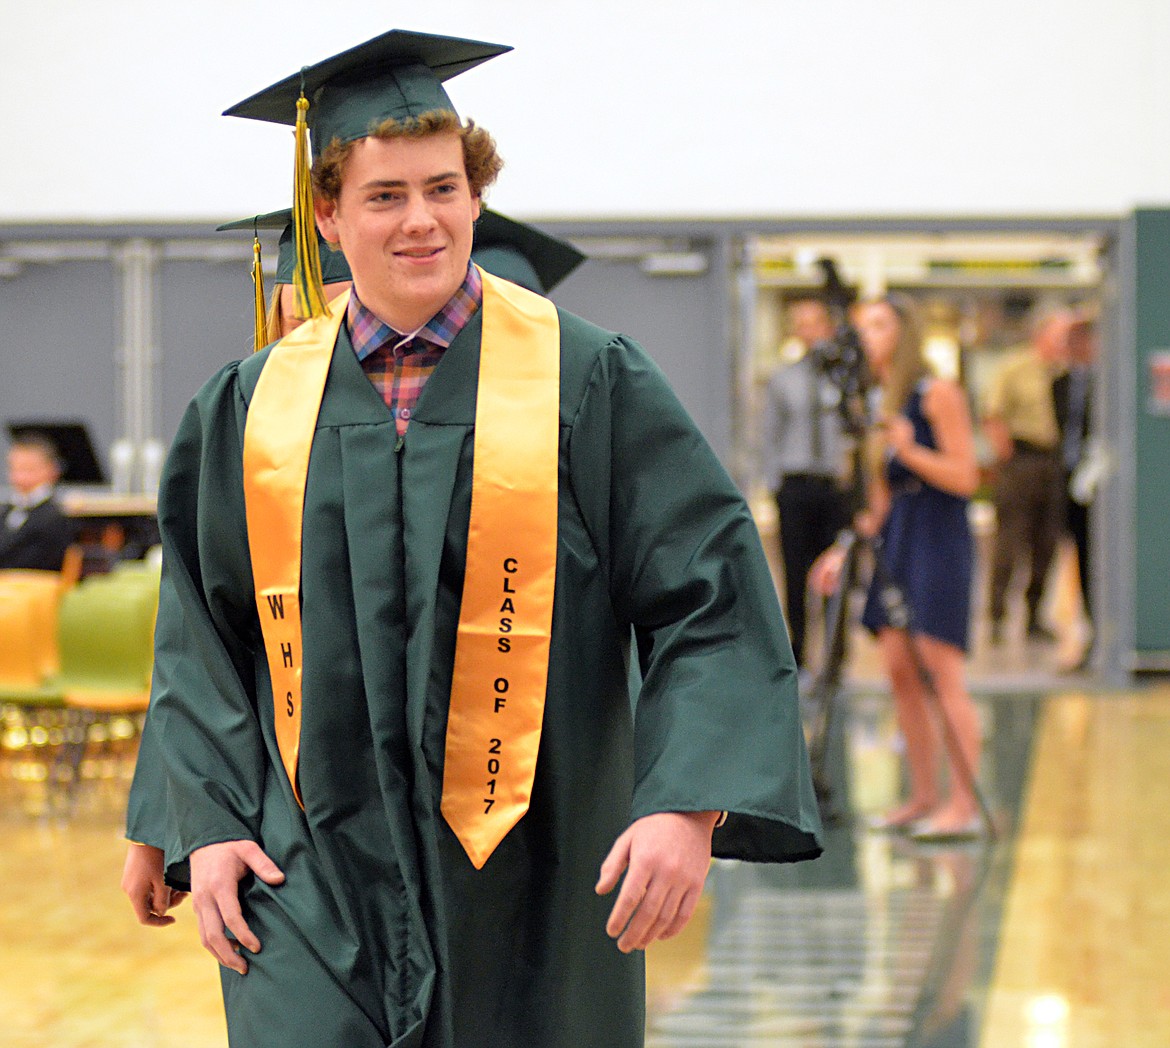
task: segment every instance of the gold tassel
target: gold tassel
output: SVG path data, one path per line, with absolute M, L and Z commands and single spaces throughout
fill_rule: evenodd
M 326 313 L 326 302 L 321 275 L 321 267 L 310 177 L 310 158 L 307 119 L 308 101 L 302 94 L 297 103 L 297 116 L 295 134 L 294 204 L 293 211 L 296 263 L 294 274 L 295 302 L 295 314 L 298 319 L 307 320 Z
M 253 247 L 254 259 L 251 272 L 254 285 L 254 351 L 259 352 L 267 343 L 267 324 L 265 291 L 263 281 L 261 249 L 261 244 L 258 236 L 254 234 L 254 243 Z

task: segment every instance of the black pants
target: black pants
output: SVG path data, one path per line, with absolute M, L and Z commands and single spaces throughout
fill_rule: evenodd
M 1064 489 L 1067 498 L 1066 511 L 1066 523 L 1067 529 L 1075 544 L 1076 550 L 1082 599 L 1086 616 L 1092 623 L 1091 585 L 1089 575 L 1089 507 L 1077 502 L 1067 495 L 1071 475 L 1067 470 L 1064 475 Z
M 1030 573 L 1025 595 L 1029 626 L 1039 625 L 1039 609 L 1047 576 L 1063 526 L 1066 499 L 1062 487 L 1062 466 L 1057 454 L 1017 450 L 1012 458 L 1001 464 L 995 492 L 995 503 L 998 525 L 994 547 L 990 587 L 990 620 L 999 624 L 1005 616 L 1007 592 L 1016 566 L 1027 557 L 1030 561 Z
M 808 574 L 816 558 L 833 543 L 838 532 L 849 524 L 847 495 L 839 489 L 832 478 L 807 474 L 795 474 L 785 476 L 775 497 L 779 515 L 780 547 L 784 567 L 786 616 L 797 666 L 803 666 L 806 621 L 805 606 Z

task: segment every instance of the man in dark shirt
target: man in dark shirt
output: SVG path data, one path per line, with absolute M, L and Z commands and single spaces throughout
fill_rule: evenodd
M 47 438 L 38 434 L 22 434 L 13 441 L 7 457 L 10 498 L 5 505 L 0 534 L 0 569 L 32 569 L 60 571 L 66 548 L 72 540 L 72 527 L 54 498 L 55 486 L 61 474 L 61 465 L 56 448 Z
M 781 552 L 785 579 L 785 613 L 797 666 L 804 666 L 806 582 L 814 561 L 850 522 L 849 496 L 841 480 L 848 452 L 839 409 L 840 392 L 818 363 L 818 350 L 833 340 L 836 328 L 826 303 L 816 298 L 803 298 L 792 304 L 790 315 L 792 334 L 806 349 L 800 359 L 776 369 L 769 380 L 763 414 L 764 468 L 778 508 Z

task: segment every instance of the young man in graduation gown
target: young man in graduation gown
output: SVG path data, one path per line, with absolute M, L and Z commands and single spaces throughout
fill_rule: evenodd
M 144 721 L 135 773 L 128 802 L 126 835 L 129 841 L 121 885 L 139 922 L 150 927 L 167 927 L 176 919 L 167 912 L 185 900 L 187 893 L 169 888 L 165 881 L 165 844 L 167 829 L 166 776 L 151 716 Z M 569 242 L 483 206 L 473 234 L 472 261 L 486 271 L 541 294 L 549 293 L 585 261 L 586 256 Z M 258 293 L 256 308 L 256 350 L 294 330 L 304 321 L 296 316 L 294 285 L 297 264 L 291 208 L 222 224 L 216 230 L 281 230 L 271 300 L 265 305 L 258 245 L 253 275 Z M 352 287 L 352 276 L 343 254 L 317 239 L 326 252 L 320 258 L 324 296 L 328 301 Z
M 144 721 L 136 768 L 128 802 L 126 835 L 129 841 L 121 885 L 140 924 L 161 928 L 175 923 L 168 911 L 185 900 L 187 893 L 171 889 L 165 882 L 165 843 L 167 828 L 166 777 L 151 718 Z M 541 294 L 548 294 L 585 261 L 586 256 L 569 242 L 483 206 L 474 230 L 472 261 L 486 271 Z M 292 210 L 288 208 L 219 225 L 216 230 L 281 230 L 271 299 L 265 306 L 258 245 L 253 275 L 259 296 L 256 309 L 257 351 L 304 323 L 296 314 L 294 287 L 296 260 Z M 328 301 L 352 287 L 352 276 L 341 250 L 330 250 L 318 235 L 319 248 L 327 249 L 320 259 L 324 296 Z
M 680 930 L 693 910 L 712 854 L 782 862 L 816 856 L 818 827 L 797 710 L 794 665 L 757 533 L 743 499 L 641 348 L 469 265 L 473 223 L 498 165 L 490 137 L 458 118 L 440 82 L 506 48 L 395 31 L 293 76 L 228 112 L 292 122 L 303 92 L 313 135 L 317 223 L 349 260 L 355 288 L 278 344 L 215 375 L 188 408 L 170 455 L 159 506 L 165 553 L 156 650 L 155 722 L 168 778 L 168 857 L 173 878 L 188 869 L 203 942 L 221 961 L 230 1040 L 237 1046 L 627 1048 L 644 1038 L 643 947 Z M 627 693 L 632 633 L 643 682 L 634 704 Z

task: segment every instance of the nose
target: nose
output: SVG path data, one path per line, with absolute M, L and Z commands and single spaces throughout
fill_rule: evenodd
M 403 231 L 412 236 L 424 235 L 430 232 L 435 226 L 435 220 L 429 202 L 423 194 L 410 196 L 403 220 Z

